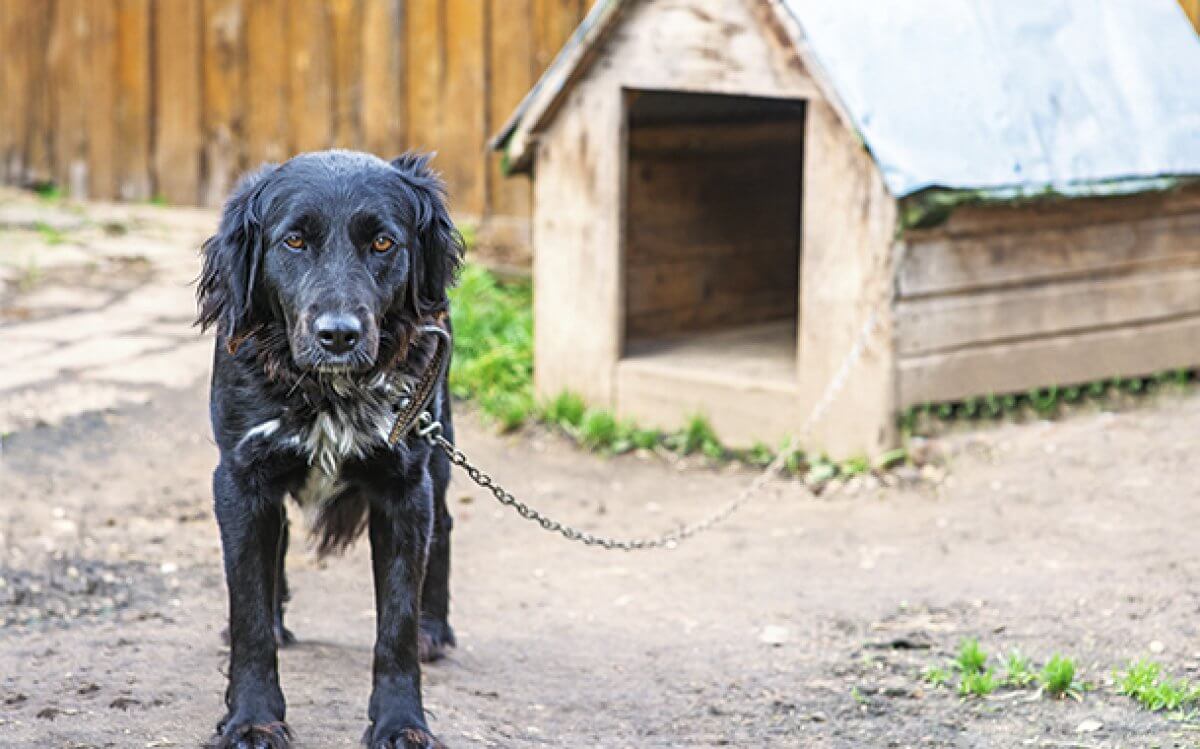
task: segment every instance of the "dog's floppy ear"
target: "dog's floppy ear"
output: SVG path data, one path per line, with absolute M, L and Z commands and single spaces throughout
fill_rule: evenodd
M 411 191 L 414 202 L 416 238 L 415 247 L 410 247 L 410 304 L 415 317 L 420 318 L 446 310 L 449 305 L 447 291 L 453 284 L 465 251 L 463 239 L 451 220 L 447 206 L 445 186 L 440 176 L 428 166 L 433 154 L 409 152 L 391 161 L 392 166 L 400 172 Z
M 263 252 L 258 200 L 267 178 L 277 167 L 269 163 L 243 178 L 227 200 L 217 233 L 204 242 L 203 249 L 203 266 L 197 289 L 199 308 L 197 322 L 204 330 L 214 325 L 224 337 L 228 350 L 233 354 L 240 344 L 255 331 L 258 324 L 254 316 L 253 293 Z

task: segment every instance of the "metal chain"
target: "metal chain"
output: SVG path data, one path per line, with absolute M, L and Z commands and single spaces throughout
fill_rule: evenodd
M 492 477 L 471 463 L 466 455 L 442 435 L 442 425 L 425 412 L 421 416 L 418 434 L 445 453 L 453 464 L 463 469 L 474 483 L 490 492 L 500 504 L 513 508 L 522 518 L 537 523 L 543 529 L 588 546 L 598 546 L 605 549 L 630 551 L 661 548 L 675 548 L 679 543 L 720 523 L 753 500 L 768 482 L 781 470 L 800 444 L 801 438 L 808 435 L 824 416 L 842 389 L 863 353 L 878 322 L 879 312 L 878 307 L 870 315 L 862 327 L 854 343 L 800 430 L 761 472 L 732 500 L 705 518 L 652 538 L 617 538 L 595 535 L 553 519 L 521 501 L 494 481 Z

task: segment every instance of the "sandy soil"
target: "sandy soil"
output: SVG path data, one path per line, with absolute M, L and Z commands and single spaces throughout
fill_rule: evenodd
M 796 481 L 782 481 L 729 523 L 670 552 L 627 554 L 581 548 L 537 530 L 457 478 L 450 499 L 456 519 L 452 616 L 461 646 L 425 671 L 431 725 L 452 747 L 1090 747 L 1197 746 L 1200 726 L 1141 711 L 1111 688 L 1112 667 L 1151 653 L 1184 677 L 1200 671 L 1200 562 L 1194 537 L 1200 522 L 1194 452 L 1200 398 L 1189 396 L 1126 412 L 1001 428 L 947 438 L 948 474 L 944 482 L 812 498 Z M 208 486 L 216 452 L 208 435 L 204 362 L 186 325 L 189 295 L 177 272 L 169 294 L 151 281 L 117 298 L 98 295 L 92 325 L 129 317 L 114 334 L 126 337 L 128 361 L 114 361 L 105 348 L 67 340 L 81 330 L 77 321 L 51 326 L 64 309 L 8 301 L 23 314 L 0 323 L 0 346 L 25 339 L 28 353 L 0 370 L 0 414 L 12 414 L 0 457 L 0 747 L 193 747 L 207 738 L 222 710 L 225 596 Z M 751 479 L 745 470 L 678 468 L 658 459 L 596 457 L 544 433 L 498 437 L 467 414 L 461 420 L 459 445 L 538 507 L 597 531 L 645 533 L 705 514 Z M 321 564 L 296 543 L 289 561 L 294 594 L 288 622 L 301 641 L 282 655 L 283 684 L 300 747 L 354 747 L 366 720 L 373 618 L 366 548 Z M 1039 661 L 1058 651 L 1074 656 L 1094 689 L 1065 702 L 1012 691 L 974 702 L 921 682 L 923 669 L 944 663 L 963 637 L 978 637 L 993 654 L 1016 646 Z M 137 399 L 98 398 L 83 408 L 53 410 L 89 381 L 88 392 L 139 393 Z M 37 292 L 69 309 L 81 302 L 43 285 Z M 64 335 L 63 347 L 44 353 L 35 338 Z

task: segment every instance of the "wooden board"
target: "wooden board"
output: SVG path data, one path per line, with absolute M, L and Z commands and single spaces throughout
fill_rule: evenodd
M 366 0 L 363 11 L 362 42 L 362 123 L 364 148 L 388 160 L 404 151 L 406 141 L 406 112 L 404 105 L 407 83 L 405 69 L 407 41 L 405 23 L 406 17 L 403 0 Z
M 244 79 L 245 50 L 245 0 L 204 0 L 203 96 L 204 180 L 202 188 L 202 202 L 207 205 L 221 205 L 243 167 L 241 130 L 243 97 L 241 86 Z
M 1063 335 L 940 354 L 901 358 L 899 362 L 899 408 L 934 400 L 947 401 L 992 393 L 1021 392 L 1034 387 L 1075 384 L 1117 376 L 1146 375 L 1170 369 L 1200 366 L 1200 315 L 1073 335 Z
M 54 19 L 52 3 L 43 2 L 36 5 L 28 11 L 22 31 L 26 45 L 25 71 L 28 78 L 24 133 L 24 165 L 22 182 L 26 184 L 42 184 L 52 182 L 55 176 L 53 159 L 55 131 L 54 104 L 55 98 L 53 90 L 47 83 L 50 79 L 49 50 Z
M 292 54 L 288 44 L 289 8 L 288 0 L 250 0 L 246 7 L 246 56 L 244 92 L 247 102 L 244 108 L 244 144 L 246 169 L 252 169 L 264 162 L 278 162 L 289 156 L 289 62 Z
M 507 119 L 532 86 L 540 72 L 535 57 L 534 0 L 489 0 L 488 119 L 488 131 L 494 131 Z M 532 194 L 530 181 L 525 178 L 508 178 L 502 172 L 499 154 L 489 156 L 488 177 L 489 214 L 505 216 L 525 216 L 529 214 Z
M 362 86 L 363 66 L 362 31 L 363 13 L 362 0 L 328 0 L 330 21 L 332 78 L 331 93 L 333 100 L 333 146 L 340 148 L 355 148 L 362 146 L 362 102 L 364 94 Z
M 28 99 L 26 89 L 29 79 L 26 71 L 29 55 L 27 20 L 29 5 L 12 2 L 2 2 L 0 6 L 0 42 L 5 48 L 4 64 L 0 66 L 0 100 L 11 104 L 0 108 L 0 178 L 9 183 L 18 183 L 23 180 L 24 146 L 26 118 L 22 106 Z
M 533 0 L 535 45 L 534 66 L 540 71 L 548 67 L 569 38 L 583 16 L 586 4 L 585 0 Z
M 117 8 L 114 2 L 93 2 L 87 4 L 89 35 L 87 51 L 87 63 L 84 67 L 88 92 L 88 133 L 86 159 L 89 177 L 88 191 L 89 197 L 112 200 L 117 194 L 116 144 L 120 134 L 116 122 L 117 78 Z
M 806 135 L 798 361 L 801 409 L 805 417 L 825 399 L 832 382 L 840 382 L 840 388 L 805 441 L 806 448 L 823 451 L 839 459 L 857 455 L 876 455 L 895 444 L 895 358 L 890 301 L 896 220 L 895 205 L 870 157 L 853 134 L 845 130 L 833 108 L 823 101 L 814 101 L 808 107 Z M 853 367 L 842 376 L 842 367 L 857 344 L 866 343 Z
M 1025 287 L 946 297 L 934 297 L 899 301 L 896 313 L 897 350 L 902 355 L 923 354 L 1068 332 L 1076 332 L 1195 314 L 1200 314 L 1200 267 L 1144 272 L 1128 276 L 1060 282 L 1029 288 Z
M 154 105 L 155 127 L 154 171 L 156 193 L 172 204 L 193 205 L 200 199 L 202 128 L 201 104 L 202 100 L 201 44 L 202 34 L 201 4 L 199 0 L 174 0 L 170 12 L 155 12 L 154 17 L 154 42 L 155 86 Z
M 746 447 L 759 440 L 774 444 L 793 433 L 799 423 L 795 361 L 795 325 L 789 322 L 745 327 L 641 345 L 616 365 L 616 410 L 620 416 L 631 416 L 644 425 L 675 430 L 696 414 L 705 414 L 725 443 Z M 737 408 L 726 407 L 731 402 L 739 404 Z
M 1153 212 L 1153 207 L 1168 208 L 1172 205 L 1153 197 L 1126 199 L 1129 212 L 1110 211 L 1107 215 L 1070 211 L 1068 224 L 1057 214 L 1045 219 L 1051 226 L 1028 228 L 1028 221 L 1036 221 L 1036 211 L 1028 215 L 1014 208 L 1005 212 L 1008 231 L 976 235 L 909 235 L 904 258 L 898 270 L 898 293 L 904 297 L 966 292 L 982 289 L 1070 279 L 1119 272 L 1151 264 L 1191 264 L 1200 259 L 1200 205 L 1186 209 L 1178 205 L 1162 213 Z
M 117 197 L 127 200 L 148 200 L 153 194 L 151 175 L 151 50 L 152 42 L 150 0 L 117 0 L 117 88 L 114 119 L 119 136 L 116 141 L 115 170 Z
M 444 95 L 446 103 L 453 102 L 453 108 L 443 120 L 438 145 L 439 153 L 447 158 L 438 162 L 440 170 L 455 190 L 451 197 L 452 207 L 456 214 L 477 217 L 487 211 L 486 157 L 480 145 L 486 138 L 488 133 L 486 101 L 476 93 L 485 89 L 486 70 L 485 4 L 477 0 L 445 0 L 445 78 Z
M 445 50 L 444 45 L 445 19 L 439 0 L 406 0 L 405 6 L 407 11 L 405 26 L 409 33 L 405 66 L 406 78 L 409 146 L 417 150 L 430 151 L 438 149 L 445 77 Z
M 289 92 L 289 127 L 291 140 L 289 149 L 292 153 L 328 149 L 333 143 L 332 41 L 328 32 L 330 21 L 327 4 L 321 0 L 293 0 L 288 6 Z

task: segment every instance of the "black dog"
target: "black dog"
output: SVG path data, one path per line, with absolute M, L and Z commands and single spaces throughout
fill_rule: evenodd
M 462 256 L 463 244 L 447 213 L 443 187 L 424 156 L 405 155 L 390 163 L 366 154 L 334 151 L 306 154 L 246 177 L 228 200 L 217 234 L 206 242 L 198 289 L 200 325 L 218 328 L 209 413 L 221 456 L 212 481 L 229 593 L 230 664 L 225 716 L 218 725 L 215 745 L 240 749 L 276 749 L 291 745 L 277 669 L 277 647 L 291 639 L 282 619 L 287 592 L 283 565 L 288 539 L 284 497 L 291 494 L 313 517 L 312 528 L 321 553 L 342 550 L 367 529 L 372 553 L 377 626 L 368 727 L 363 739 L 371 749 L 440 746 L 427 727 L 422 706 L 419 659 L 434 659 L 455 642 L 447 618 L 451 520 L 444 502 L 450 463 L 414 434 L 392 447 L 387 441 L 397 406 L 430 365 L 437 342 L 418 330 L 435 319 L 448 329 L 447 294 Z M 442 381 L 430 410 L 452 437 L 448 391 Z

